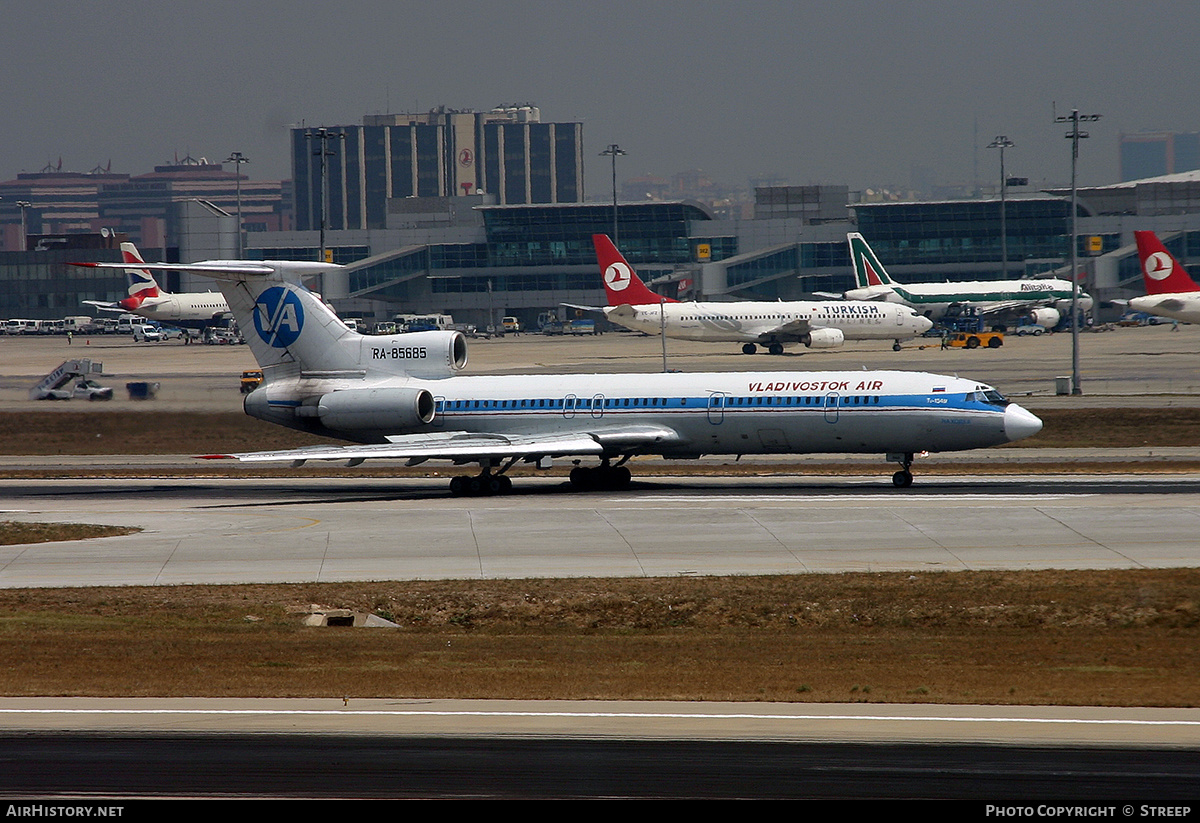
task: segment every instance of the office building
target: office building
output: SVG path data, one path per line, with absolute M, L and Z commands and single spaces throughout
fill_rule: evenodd
M 497 108 L 487 112 L 457 111 L 442 107 L 422 113 L 365 116 L 363 125 L 292 129 L 291 144 L 297 230 L 321 229 L 322 202 L 327 200 L 326 230 L 371 230 L 389 228 L 389 201 L 411 198 L 433 198 L 490 195 L 499 204 L 571 203 L 583 200 L 583 156 L 582 123 L 542 123 L 537 107 L 526 105 Z

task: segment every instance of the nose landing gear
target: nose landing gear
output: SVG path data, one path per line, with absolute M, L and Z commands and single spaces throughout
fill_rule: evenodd
M 913 481 L 913 476 L 910 470 L 914 456 L 913 452 L 906 453 L 888 453 L 887 460 L 891 462 L 897 462 L 902 466 L 901 470 L 897 471 L 893 474 L 892 480 L 895 487 L 900 488 L 907 488 L 911 486 Z

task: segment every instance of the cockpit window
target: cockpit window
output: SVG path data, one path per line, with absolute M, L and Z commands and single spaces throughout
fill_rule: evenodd
M 1004 396 L 994 389 L 990 389 L 985 391 L 979 392 L 980 398 L 982 401 L 993 405 L 1006 406 L 1010 403 Z

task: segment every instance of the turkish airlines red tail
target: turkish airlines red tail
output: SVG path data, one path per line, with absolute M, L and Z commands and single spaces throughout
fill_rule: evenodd
M 1146 290 L 1148 295 L 1172 293 L 1200 292 L 1200 287 L 1188 274 L 1186 270 L 1165 248 L 1153 231 L 1134 231 Z
M 607 235 L 595 234 L 593 240 L 606 291 L 609 306 L 659 304 L 660 302 L 675 303 L 679 301 L 661 296 L 648 289 Z

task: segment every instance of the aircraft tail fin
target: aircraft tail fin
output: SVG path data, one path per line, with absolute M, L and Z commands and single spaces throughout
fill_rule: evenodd
M 658 304 L 662 302 L 675 303 L 680 301 L 656 294 L 647 287 L 607 235 L 595 234 L 593 240 L 599 265 L 601 270 L 609 306 Z
M 847 237 L 856 280 L 857 288 L 866 288 L 874 286 L 886 286 L 895 285 L 861 233 L 848 233 Z
M 1200 287 L 1188 274 L 1186 270 L 1165 247 L 1153 231 L 1134 231 L 1146 291 L 1148 295 L 1200 291 Z
M 125 269 L 128 283 L 127 297 L 117 302 L 121 308 L 131 311 L 140 307 L 147 298 L 157 298 L 162 294 L 152 273 L 148 269 L 130 267 Z M 133 242 L 122 242 L 120 246 L 122 254 L 122 262 L 128 264 L 138 264 L 145 263 Z
M 237 273 L 218 280 L 222 292 L 253 354 L 270 379 L 271 369 L 278 369 L 277 374 L 296 372 L 315 377 L 363 377 L 369 372 L 429 378 L 448 377 L 466 366 L 467 358 L 465 338 L 458 331 L 434 331 L 389 335 L 363 335 L 349 328 L 317 294 L 276 274 L 264 275 Z

